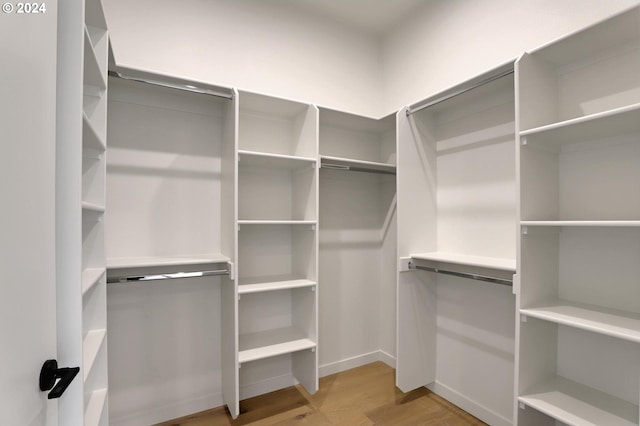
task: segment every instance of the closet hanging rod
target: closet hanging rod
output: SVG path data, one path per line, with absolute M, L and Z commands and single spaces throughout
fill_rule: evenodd
M 321 163 L 321 168 L 346 171 L 351 171 L 362 172 L 383 174 L 396 175 L 395 171 L 382 170 L 370 168 L 349 166 L 345 165 L 334 164 L 328 163 Z
M 177 83 L 144 77 L 138 77 L 130 76 L 118 71 L 109 70 L 107 75 L 129 81 L 140 82 L 153 85 L 190 92 L 218 97 L 230 100 L 234 98 L 232 93 L 226 93 L 200 87 L 184 82 Z
M 117 276 L 107 276 L 107 284 L 119 283 L 139 282 L 170 279 L 191 278 L 208 276 L 229 275 L 229 269 L 221 269 L 219 270 L 212 270 L 189 272 L 181 272 L 162 274 L 141 274 Z
M 459 277 L 464 278 L 487 282 L 503 285 L 510 286 L 514 285 L 511 280 L 500 278 L 477 274 L 458 272 L 446 270 L 439 268 L 430 267 L 426 266 L 422 266 L 413 264 L 413 262 L 409 262 L 409 269 L 416 270 L 421 270 Z
M 438 104 L 458 96 L 474 89 L 482 86 L 506 76 L 510 75 L 514 73 L 514 69 L 509 69 L 509 70 L 501 72 L 486 79 L 478 82 L 468 87 L 463 88 L 456 91 L 447 95 L 441 97 L 418 106 L 414 108 L 410 107 L 406 110 L 406 115 L 409 116 L 415 113 L 424 109 Z

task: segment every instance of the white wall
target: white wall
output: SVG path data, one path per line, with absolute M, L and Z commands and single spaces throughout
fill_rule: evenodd
M 319 18 L 291 7 L 287 8 L 269 1 L 231 0 L 185 0 L 178 2 L 167 0 L 103 0 L 116 62 L 120 65 L 288 98 L 293 98 L 340 110 L 354 111 L 371 116 L 377 116 L 380 110 L 380 68 L 378 41 L 365 33 L 323 18 Z
M 433 0 L 428 2 L 385 36 L 381 47 L 383 64 L 382 79 L 384 109 L 390 112 L 436 94 L 443 90 L 516 58 L 522 53 L 582 28 L 636 4 L 640 4 L 638 0 L 463 0 Z
M 343 24 L 270 1 L 230 0 L 184 0 L 178 3 L 167 0 L 104 0 L 114 53 L 120 65 L 310 102 L 322 106 L 373 117 L 381 117 L 512 59 L 522 53 L 583 27 L 640 2 L 636 0 L 430 0 L 384 36 L 353 29 Z

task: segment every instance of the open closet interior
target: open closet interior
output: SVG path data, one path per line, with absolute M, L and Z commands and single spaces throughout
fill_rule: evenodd
M 80 366 L 82 415 L 85 424 L 122 426 L 157 423 L 224 405 L 234 420 L 243 412 L 242 400 L 297 384 L 314 394 L 322 377 L 378 360 L 396 368 L 396 385 L 403 393 L 425 386 L 490 425 L 640 425 L 640 7 L 636 7 L 522 55 L 379 120 L 315 104 L 123 67 L 108 61 L 109 45 L 106 21 L 100 0 L 85 1 L 81 53 L 75 54 L 78 63 L 59 67 L 56 178 L 57 280 L 74 283 L 57 295 L 69 308 L 57 316 L 74 327 L 57 339 L 76 349 L 64 356 Z
M 396 155 L 395 116 L 391 116 L 378 120 L 358 116 L 320 107 L 319 149 L 321 165 L 320 174 L 320 305 L 333 308 L 320 310 L 320 361 L 325 375 L 368 362 L 382 360 L 393 366 L 395 351 L 395 324 L 396 190 Z
M 515 300 L 510 284 L 516 269 L 516 180 L 513 64 L 508 64 L 398 113 L 398 244 L 399 248 L 397 385 L 403 392 L 425 385 L 490 424 L 510 424 L 513 410 L 512 404 L 514 356 L 514 316 Z
M 516 63 L 519 85 L 520 236 L 519 357 L 517 394 L 520 407 L 516 421 L 521 425 L 579 424 L 639 425 L 640 357 L 640 267 L 638 263 L 640 256 L 640 116 L 640 11 L 636 8 L 606 21 L 524 55 Z

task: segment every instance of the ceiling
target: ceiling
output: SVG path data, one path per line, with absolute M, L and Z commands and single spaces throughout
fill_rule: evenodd
M 313 13 L 341 22 L 361 30 L 378 34 L 383 34 L 421 5 L 430 0 L 272 0 L 288 7 L 301 8 Z

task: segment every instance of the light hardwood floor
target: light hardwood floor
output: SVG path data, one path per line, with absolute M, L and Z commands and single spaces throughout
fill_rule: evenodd
M 240 405 L 241 415 L 233 421 L 224 407 L 220 407 L 171 421 L 162 423 L 157 426 L 206 426 L 241 425 L 264 426 L 287 425 L 311 425 L 382 426 L 386 425 L 401 426 L 436 425 L 448 426 L 479 425 L 486 424 L 424 388 L 408 393 L 402 393 L 395 386 L 395 370 L 380 361 L 325 377 L 320 379 L 320 390 L 315 394 L 310 396 L 300 385 L 242 401 Z

